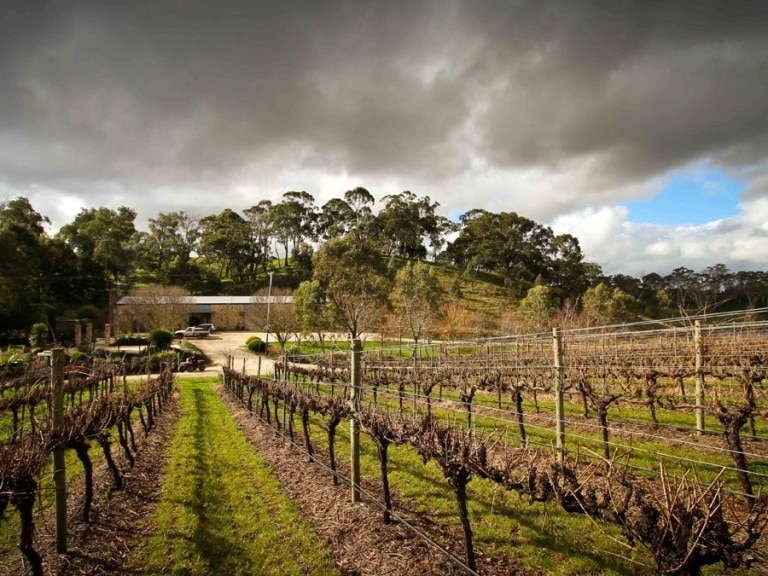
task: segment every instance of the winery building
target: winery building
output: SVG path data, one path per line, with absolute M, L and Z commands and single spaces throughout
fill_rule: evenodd
M 171 329 L 175 329 L 207 323 L 215 324 L 217 330 L 262 330 L 270 306 L 282 306 L 293 303 L 292 296 L 279 295 L 266 296 L 190 296 L 176 297 L 159 296 L 155 297 L 125 296 L 118 300 L 115 320 L 118 325 L 118 330 L 125 332 L 142 332 L 145 324 L 171 324 L 164 327 Z M 157 320 L 161 318 L 167 318 L 166 322 Z

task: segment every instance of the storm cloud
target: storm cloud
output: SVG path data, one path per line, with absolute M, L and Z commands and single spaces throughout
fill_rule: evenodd
M 227 207 L 239 210 L 292 189 L 308 190 L 320 203 L 362 184 L 378 197 L 408 189 L 439 201 L 446 216 L 477 207 L 510 211 L 576 231 L 574 220 L 611 214 L 618 231 L 611 246 L 581 236 L 588 256 L 610 270 L 636 274 L 650 269 L 615 269 L 616 237 L 629 239 L 624 249 L 653 247 L 644 266 L 660 271 L 672 265 L 692 265 L 686 246 L 707 235 L 673 228 L 643 227 L 643 234 L 614 206 L 624 200 L 653 194 L 667 173 L 695 164 L 707 164 L 749 182 L 743 216 L 707 230 L 727 244 L 729 238 L 753 238 L 768 219 L 761 200 L 767 196 L 768 118 L 768 4 L 761 2 L 565 2 L 285 2 L 135 1 L 20 2 L 0 8 L 0 193 L 5 197 L 28 195 L 36 209 L 62 224 L 81 207 L 131 205 L 143 219 L 171 209 L 209 214 Z M 745 268 L 768 268 L 764 253 L 726 261 L 727 249 L 711 258 Z

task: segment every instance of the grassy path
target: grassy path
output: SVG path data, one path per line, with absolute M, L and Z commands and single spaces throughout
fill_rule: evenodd
M 172 443 L 168 470 L 163 481 L 163 495 L 154 520 L 155 534 L 134 563 L 144 574 L 230 574 L 294 575 L 305 574 L 338 574 L 322 543 L 306 526 L 297 507 L 284 495 L 264 462 L 258 457 L 239 431 L 229 413 L 217 396 L 210 379 L 184 379 L 180 384 L 182 416 L 177 424 Z

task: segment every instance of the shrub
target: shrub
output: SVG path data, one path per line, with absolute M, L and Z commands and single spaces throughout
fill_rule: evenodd
M 248 350 L 254 353 L 266 353 L 266 343 L 256 336 L 248 338 L 246 342 L 246 346 Z
M 87 364 L 89 360 L 89 355 L 84 352 L 79 350 L 75 350 L 69 354 L 69 364 L 77 364 L 81 365 L 83 364 Z
M 89 321 L 93 321 L 93 323 L 97 323 L 101 319 L 102 315 L 102 311 L 98 307 L 93 304 L 88 303 L 83 305 L 78 308 L 77 312 L 77 316 L 80 318 L 86 319 Z
M 48 327 L 45 323 L 39 322 L 33 324 L 30 329 L 29 336 L 29 342 L 31 347 L 38 350 L 42 349 L 46 346 L 48 339 Z
M 163 350 L 155 353 L 150 357 L 152 358 L 151 363 L 153 370 L 161 370 L 170 365 L 175 365 L 177 359 L 175 350 Z
M 148 345 L 149 341 L 145 338 L 137 335 L 120 334 L 115 340 L 115 344 L 119 346 L 131 346 L 135 345 L 137 346 L 142 345 L 140 346 Z
M 170 347 L 173 340 L 173 334 L 167 330 L 159 329 L 155 329 L 149 335 L 149 340 L 153 347 L 159 350 L 168 350 Z

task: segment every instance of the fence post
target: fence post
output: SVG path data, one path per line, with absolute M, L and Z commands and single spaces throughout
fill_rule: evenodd
M 562 338 L 559 328 L 553 328 L 553 353 L 555 376 L 555 409 L 557 462 L 561 464 L 564 462 L 565 450 L 565 429 L 563 377 L 563 355 Z
M 696 320 L 694 326 L 695 365 L 696 380 L 695 381 L 695 406 L 696 428 L 698 435 L 703 435 L 705 431 L 704 396 L 705 392 L 703 365 L 703 360 L 704 352 L 700 321 Z
M 351 462 L 351 501 L 355 503 L 360 501 L 360 445 L 359 441 L 360 431 L 359 423 L 357 419 L 360 406 L 361 382 L 361 353 L 362 349 L 360 340 L 356 338 L 353 342 L 351 364 L 351 392 L 350 401 L 352 412 L 350 419 L 350 440 Z
M 412 402 L 414 416 L 416 414 L 417 410 L 418 381 L 418 343 L 414 343 L 413 354 L 413 404 Z
M 55 495 L 55 536 L 57 553 L 63 554 L 67 552 L 67 527 L 65 455 L 65 450 L 63 446 L 59 446 L 53 452 L 53 476 Z M 51 380 L 52 384 L 53 424 L 54 437 L 58 440 L 63 427 L 63 418 L 64 414 L 63 405 L 64 395 L 63 384 L 64 348 L 53 348 L 52 353 Z

